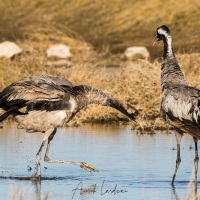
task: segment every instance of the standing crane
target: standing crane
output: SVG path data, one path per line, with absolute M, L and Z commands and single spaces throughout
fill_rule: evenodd
M 49 152 L 51 143 L 56 133 L 57 128 L 63 126 L 67 123 L 83 108 L 90 104 L 99 104 L 103 106 L 108 106 L 116 109 L 127 116 L 132 120 L 135 121 L 138 115 L 138 111 L 133 107 L 128 104 L 123 103 L 98 89 L 85 85 L 73 86 L 68 80 L 56 77 L 40 75 L 36 75 L 20 81 L 14 82 L 0 93 L 0 107 L 5 111 L 0 117 L 0 121 L 4 120 L 7 117 L 12 114 L 14 116 L 20 127 L 32 132 L 44 132 L 44 139 L 36 155 L 36 170 L 35 179 L 41 179 L 41 168 L 40 163 L 41 157 L 41 153 L 46 141 L 48 140 L 44 161 L 50 163 L 61 163 L 77 165 L 90 172 L 99 170 L 84 162 L 78 162 L 59 160 L 53 160 L 49 158 Z M 26 110 L 23 113 L 22 110 Z
M 154 44 L 158 41 L 162 40 L 164 45 L 164 50 L 163 59 L 161 67 L 161 80 L 162 94 L 161 109 L 161 113 L 163 117 L 168 123 L 174 127 L 177 144 L 177 154 L 176 165 L 174 173 L 172 179 L 171 184 L 174 185 L 174 181 L 176 176 L 177 171 L 181 162 L 180 151 L 180 145 L 181 139 L 184 133 L 190 134 L 193 138 L 195 143 L 195 157 L 196 173 L 197 175 L 199 157 L 198 156 L 198 147 L 197 143 L 200 138 L 200 90 L 196 88 L 189 86 L 183 74 L 173 51 L 172 43 L 172 39 L 170 31 L 168 27 L 163 25 L 157 28 L 157 33 L 154 39 L 153 44 Z

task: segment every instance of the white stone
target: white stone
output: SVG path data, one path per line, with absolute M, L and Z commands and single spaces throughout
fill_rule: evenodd
M 47 52 L 47 57 L 50 58 L 50 57 L 63 58 L 70 58 L 72 55 L 70 51 L 70 48 L 67 46 L 63 44 L 55 44 L 57 45 L 53 45 L 47 49 L 46 54 Z
M 0 43 L 0 57 L 11 58 L 15 55 L 22 53 L 22 50 L 18 45 L 13 42 L 7 41 Z
M 138 46 L 139 47 L 134 46 L 136 47 L 130 47 L 126 49 L 124 53 L 126 58 L 130 60 L 138 57 L 148 58 L 150 55 L 150 54 L 146 47 Z

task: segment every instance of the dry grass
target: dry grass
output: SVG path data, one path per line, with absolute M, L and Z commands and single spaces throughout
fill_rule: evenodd
M 108 53 L 97 53 L 93 51 L 90 52 L 90 56 L 83 60 L 82 57 L 77 56 L 72 59 L 73 67 L 55 67 L 45 66 L 46 58 L 43 54 L 36 51 L 31 54 L 25 55 L 13 61 L 5 60 L 1 60 L 0 65 L 0 72 L 1 76 L 0 83 L 0 88 L 2 89 L 10 84 L 14 81 L 36 74 L 45 74 L 59 76 L 69 79 L 74 85 L 87 84 L 100 89 L 120 100 L 130 103 L 138 109 L 147 126 L 146 128 L 159 129 L 168 127 L 162 119 L 159 112 L 161 95 L 160 82 L 160 62 L 156 61 L 153 64 L 146 60 L 141 60 L 134 63 L 121 60 L 119 57 Z M 98 123 L 107 122 L 127 121 L 127 118 L 113 109 L 95 105 L 89 107 L 84 111 L 80 112 L 77 117 L 73 120 L 72 124 L 79 124 L 83 122 Z M 199 66 L 200 58 L 198 53 L 177 55 L 178 61 L 191 85 L 200 88 Z M 112 67 L 112 63 L 116 64 Z

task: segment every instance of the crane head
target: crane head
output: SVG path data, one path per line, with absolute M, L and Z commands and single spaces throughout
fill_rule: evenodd
M 163 40 L 164 37 L 168 37 L 170 35 L 170 31 L 168 27 L 165 25 L 161 25 L 163 26 L 158 27 L 156 32 L 156 36 L 154 38 L 152 42 L 153 47 L 155 43 L 156 45 L 156 41 L 157 42 L 161 40 Z
M 134 121 L 135 121 L 139 113 L 137 109 L 132 106 L 128 104 L 126 106 L 127 116 Z
M 138 124 L 139 124 L 139 125 L 143 130 L 145 125 L 146 127 L 146 125 L 139 115 L 139 111 L 135 108 L 128 104 L 127 105 L 127 114 L 128 112 L 127 116 L 131 119 Z

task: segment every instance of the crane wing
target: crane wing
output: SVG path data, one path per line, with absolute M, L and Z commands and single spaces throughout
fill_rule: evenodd
M 200 90 L 197 89 L 192 87 L 186 86 L 180 86 L 179 84 L 179 86 L 171 88 L 170 87 L 163 92 L 163 96 L 161 104 L 161 112 L 165 115 L 169 117 L 170 119 L 174 119 L 178 120 L 182 123 L 187 124 L 191 124 L 200 128 Z
M 72 85 L 69 81 L 56 77 L 52 77 L 40 75 L 35 75 L 37 76 L 30 77 L 21 81 L 19 81 L 15 82 L 3 90 L 0 94 L 0 107 L 6 110 L 11 108 L 11 107 L 24 105 L 37 103 L 40 102 L 47 102 L 64 101 L 62 100 L 68 101 L 70 98 L 70 94 L 66 91 L 62 85 L 69 87 Z
M 66 79 L 60 77 L 52 76 L 38 75 L 34 75 L 36 76 L 27 77 L 29 78 L 25 79 L 26 80 L 32 81 L 37 83 L 38 82 L 44 81 L 47 82 L 54 83 L 55 85 L 64 86 L 68 86 L 72 87 L 73 86 L 71 82 Z

